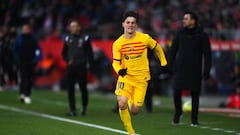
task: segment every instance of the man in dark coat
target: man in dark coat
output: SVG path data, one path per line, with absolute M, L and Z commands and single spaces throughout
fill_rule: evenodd
M 174 94 L 174 98 L 175 112 L 173 120 L 173 124 L 179 124 L 180 120 L 179 120 L 182 113 L 182 105 L 181 96 L 182 90 L 190 90 L 192 99 L 192 113 L 191 117 L 192 121 L 192 126 L 197 126 L 199 125 L 198 121 L 198 117 L 199 99 L 201 87 L 201 82 L 202 78 L 205 80 L 209 78 L 209 74 L 211 65 L 211 56 L 210 43 L 208 35 L 204 32 L 200 26 L 199 26 L 197 17 L 195 13 L 191 12 L 185 12 L 183 20 L 183 28 L 181 28 L 175 36 L 173 40 L 172 46 L 170 51 L 169 64 L 170 71 L 172 71 L 174 75 L 173 82 Z M 205 64 L 202 66 L 203 62 Z M 203 71 L 201 70 L 203 66 Z
M 76 116 L 75 92 L 75 85 L 76 81 L 79 84 L 82 96 L 82 105 L 81 114 L 82 116 L 86 115 L 86 111 L 88 103 L 87 79 L 87 64 L 88 62 L 90 66 L 92 69 L 94 60 L 93 57 L 93 52 L 89 35 L 84 34 L 81 32 L 81 28 L 79 22 L 77 21 L 71 21 L 70 26 L 70 30 L 71 34 L 67 35 L 65 38 L 64 43 L 64 47 L 62 53 L 62 55 L 64 59 L 67 64 L 66 74 L 67 78 L 68 94 L 68 98 L 69 102 L 70 112 L 66 113 L 67 116 Z

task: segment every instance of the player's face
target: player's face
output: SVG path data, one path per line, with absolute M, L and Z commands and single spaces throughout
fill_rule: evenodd
M 78 23 L 76 22 L 71 22 L 70 26 L 70 30 L 72 34 L 78 34 L 80 30 L 80 27 Z
M 185 14 L 183 20 L 183 27 L 188 28 L 192 28 L 194 25 L 194 20 L 190 18 L 192 17 L 188 14 Z
M 122 22 L 122 26 L 124 29 L 124 33 L 130 34 L 134 34 L 136 31 L 138 26 L 137 25 L 136 19 L 133 17 L 127 17 L 123 23 Z

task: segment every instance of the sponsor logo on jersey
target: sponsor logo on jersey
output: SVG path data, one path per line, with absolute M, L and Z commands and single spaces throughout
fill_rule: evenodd
M 124 58 L 127 60 L 132 59 L 136 59 L 142 57 L 142 55 L 138 55 L 132 56 L 124 55 Z

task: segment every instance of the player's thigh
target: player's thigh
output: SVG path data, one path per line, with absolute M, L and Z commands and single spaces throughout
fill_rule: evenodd
M 118 96 L 124 96 L 128 98 L 126 99 L 130 99 L 132 94 L 133 88 L 130 84 L 120 80 L 118 80 L 115 91 L 115 95 Z
M 135 84 L 134 89 L 134 94 L 133 96 L 134 100 L 134 104 L 137 106 L 142 106 L 144 102 L 145 97 L 148 84 L 148 82 L 139 82 Z

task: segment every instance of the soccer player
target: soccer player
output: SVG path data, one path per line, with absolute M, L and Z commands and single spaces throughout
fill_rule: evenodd
M 123 19 L 122 26 L 124 30 L 123 34 L 113 43 L 113 61 L 112 65 L 115 71 L 119 75 L 116 87 L 115 94 L 116 94 L 119 106 L 119 114 L 122 121 L 129 135 L 134 135 L 135 133 L 131 122 L 131 118 L 130 111 L 133 115 L 137 115 L 143 105 L 149 79 L 150 81 L 149 60 L 148 62 L 147 52 L 148 48 L 155 51 L 159 59 L 162 66 L 166 66 L 167 63 L 164 52 L 160 45 L 153 39 L 147 34 L 142 33 L 137 31 L 138 27 L 138 20 L 139 18 L 137 13 L 133 11 L 128 11 L 124 14 Z

